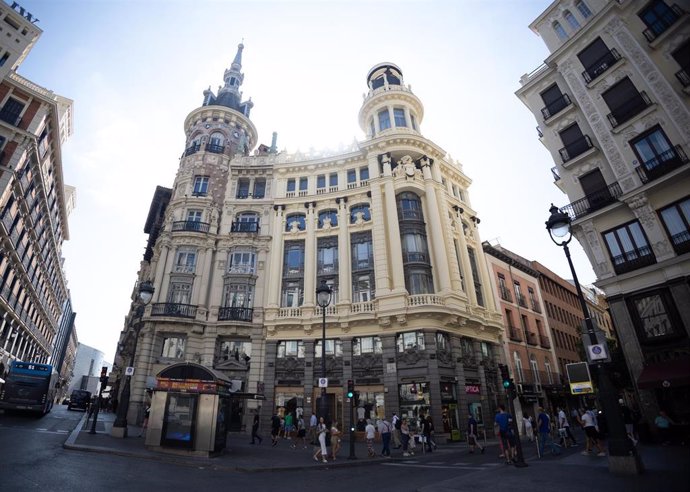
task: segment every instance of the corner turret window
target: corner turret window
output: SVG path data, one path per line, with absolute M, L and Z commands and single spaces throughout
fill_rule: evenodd
M 378 115 L 379 123 L 379 127 L 381 131 L 391 128 L 391 126 L 390 115 L 388 110 L 386 107 L 386 109 L 379 111 Z
M 414 114 L 410 114 L 411 123 L 412 129 L 417 130 L 418 130 L 417 123 L 416 125 L 416 120 Z
M 394 119 L 396 128 L 397 127 L 407 127 L 407 123 L 406 122 L 404 109 L 400 108 L 395 108 L 393 109 L 394 115 Z
M 194 180 L 193 196 L 206 196 L 208 191 L 209 177 L 207 176 L 196 176 Z
M 216 132 L 211 135 L 208 143 L 206 149 L 207 151 L 215 153 L 222 153 L 224 150 L 224 137 L 222 133 Z

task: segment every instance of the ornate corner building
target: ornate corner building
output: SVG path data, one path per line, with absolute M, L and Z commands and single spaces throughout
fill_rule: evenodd
M 252 102 L 242 100 L 241 45 L 217 95 L 205 90 L 202 107 L 193 110 L 185 120 L 185 150 L 172 188 L 158 187 L 145 225 L 150 242 L 139 272 L 139 280 L 152 279 L 156 294 L 139 322 L 129 323 L 121 337 L 119 367 L 131 356 L 133 336 L 140 331 L 130 415 L 136 419 L 145 389 L 165 366 L 182 361 L 197 362 L 228 375 L 237 391 L 263 393 L 266 402 L 237 401 L 231 410 L 230 429 L 246 426 L 256 411 L 265 419 L 276 409 L 316 411 L 321 373 L 322 312 L 316 303 L 316 288 L 324 282 L 334 293 L 325 311 L 327 398 L 331 416 L 346 424 L 346 382 L 353 379 L 359 394 L 357 417 L 377 419 L 394 411 L 412 418 L 431 413 L 439 433 L 460 430 L 470 404 L 477 414 L 491 415 L 498 395 L 496 367 L 501 358 L 502 322 L 495 305 L 478 230 L 479 218 L 469 202 L 469 179 L 441 148 L 422 135 L 423 104 L 404 82 L 400 68 L 387 62 L 376 66 L 367 74 L 368 89 L 359 112 L 359 123 L 367 138 L 338 154 L 288 154 L 276 152 L 276 134 L 270 146 L 258 145 L 257 131 L 249 118 Z
M 15 2 L 12 7 L 0 2 L 0 366 L 6 370 L 9 361 L 14 359 L 54 364 L 64 383 L 69 380 L 73 355 L 74 318 L 63 268 L 62 243 L 69 238 L 68 216 L 74 205 L 75 189 L 63 183 L 61 146 L 72 133 L 72 101 L 56 94 L 17 74 L 16 70 L 32 48 L 42 32 L 35 24 L 36 19 Z
M 690 167 L 687 156 L 690 140 L 690 18 L 686 2 L 581 0 L 573 2 L 554 2 L 530 26 L 544 41 L 551 53 L 542 66 L 522 78 L 517 95 L 536 116 L 540 140 L 552 155 L 556 165 L 552 170 L 556 184 L 572 202 L 560 208 L 573 218 L 573 231 L 588 256 L 598 279 L 596 283 L 606 294 L 612 316 L 645 419 L 652 422 L 660 407 L 679 418 L 687 418 L 690 401 L 688 370 L 690 363 Z

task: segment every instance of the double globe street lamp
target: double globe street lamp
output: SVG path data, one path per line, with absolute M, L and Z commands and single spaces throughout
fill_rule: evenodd
M 332 296 L 332 290 L 327 284 L 325 280 L 322 280 L 320 285 L 316 290 L 316 301 L 322 312 L 322 335 L 321 358 L 321 378 L 323 382 L 320 381 L 321 392 L 320 403 L 320 416 L 324 418 L 324 423 L 327 423 L 327 388 L 325 383 L 326 375 L 326 309 L 330 304 Z
M 599 392 L 599 399 L 603 409 L 609 435 L 608 443 L 609 459 L 609 470 L 615 473 L 637 474 L 643 471 L 642 463 L 632 443 L 628 438 L 620 411 L 615 389 L 612 384 L 608 374 L 608 368 L 602 359 L 590 365 L 595 365 Z M 563 247 L 571 272 L 584 318 L 587 339 L 583 339 L 586 352 L 593 348 L 591 353 L 595 354 L 599 352 L 603 359 L 608 359 L 608 349 L 605 344 L 599 343 L 584 295 L 572 262 L 568 244 L 572 239 L 572 221 L 569 215 L 552 204 L 550 208 L 551 215 L 546 223 L 546 227 L 553 242 L 557 245 Z
M 141 319 L 143 316 L 145 306 L 151 302 L 155 289 L 149 280 L 140 283 L 135 314 L 130 320 L 128 328 L 133 328 L 134 332 L 134 338 L 129 367 L 133 368 L 134 365 L 139 335 L 142 325 Z M 116 421 L 113 424 L 112 435 L 118 437 L 127 437 L 127 413 L 128 413 L 131 388 L 131 373 L 128 372 L 117 409 Z

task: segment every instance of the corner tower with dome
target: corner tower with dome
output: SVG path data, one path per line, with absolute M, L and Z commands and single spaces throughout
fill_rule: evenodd
M 357 404 L 358 430 L 366 419 L 378 419 L 396 412 L 415 423 L 422 415 L 431 415 L 438 434 L 458 439 L 468 406 L 491 416 L 498 392 L 497 364 L 501 359 L 502 328 L 479 235 L 477 213 L 472 207 L 468 191 L 471 181 L 442 148 L 421 134 L 425 107 L 403 79 L 402 69 L 392 63 L 379 63 L 368 72 L 359 121 L 365 137 L 344 151 L 303 154 L 276 153 L 274 144 L 257 146 L 257 133 L 249 118 L 252 101 L 242 102 L 240 89 L 242 44 L 216 95 L 206 90 L 203 106 L 191 112 L 185 122 L 186 146 L 172 189 L 160 188 L 148 217 L 149 247 L 139 273 L 139 281 L 150 279 L 156 288 L 153 302 L 144 311 L 141 343 L 137 349 L 139 392 L 166 365 L 188 360 L 227 374 L 240 391 L 263 394 L 266 401 L 246 400 L 231 409 L 231 425 L 248 427 L 255 412 L 265 422 L 278 406 L 281 412 L 302 413 L 306 418 L 319 410 L 322 342 L 322 312 L 316 301 L 316 288 L 326 284 L 333 293 L 325 310 L 327 395 L 328 415 L 343 425 L 349 424 L 347 381 L 352 379 L 359 394 Z

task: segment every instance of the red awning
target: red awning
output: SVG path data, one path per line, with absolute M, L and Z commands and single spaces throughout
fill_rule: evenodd
M 672 387 L 681 386 L 690 384 L 690 358 L 687 357 L 648 365 L 644 368 L 638 379 L 638 387 L 641 389 L 649 389 L 665 387 L 667 386 Z M 663 384 L 668 381 L 668 385 Z

